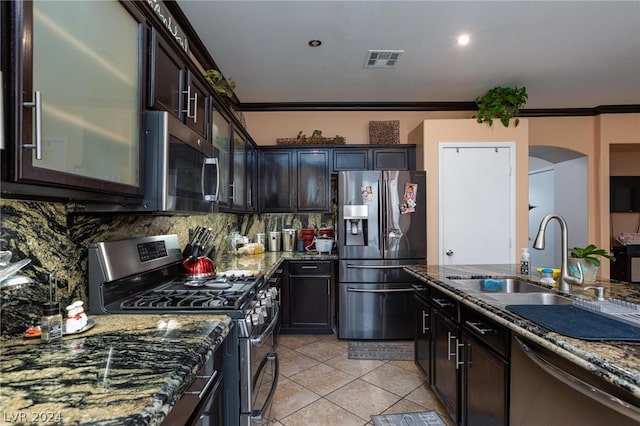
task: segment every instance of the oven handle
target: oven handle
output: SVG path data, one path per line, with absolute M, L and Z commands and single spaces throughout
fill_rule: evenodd
M 251 345 L 256 346 L 261 346 L 264 342 L 267 336 L 268 336 L 272 333 L 278 322 L 279 316 L 279 304 L 275 303 L 274 306 L 274 310 L 275 314 L 274 314 L 270 324 L 265 330 L 259 337 L 253 337 L 249 339 Z
M 279 359 L 276 353 L 269 353 L 263 359 L 260 364 L 256 374 L 253 379 L 253 389 L 255 389 L 256 384 L 262 370 L 269 361 L 275 362 L 275 369 L 273 375 L 273 381 L 271 387 L 263 405 L 259 410 L 251 410 L 251 420 L 259 424 L 263 422 L 263 415 L 270 406 L 272 402 L 277 387 L 279 372 Z
M 367 293 L 413 293 L 415 289 L 411 288 L 391 289 L 373 289 L 369 290 L 365 289 L 359 289 L 348 287 L 346 292 Z

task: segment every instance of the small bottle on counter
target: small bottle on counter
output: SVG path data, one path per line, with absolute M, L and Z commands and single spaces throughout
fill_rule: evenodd
M 60 305 L 56 302 L 51 302 L 49 303 L 45 303 L 43 307 L 43 312 L 41 320 L 41 339 L 46 342 L 55 341 L 53 340 L 61 339 L 62 335 L 62 316 L 60 312 Z
M 522 248 L 521 258 L 520 263 L 520 274 L 524 276 L 530 276 L 530 256 L 529 249 L 527 248 Z

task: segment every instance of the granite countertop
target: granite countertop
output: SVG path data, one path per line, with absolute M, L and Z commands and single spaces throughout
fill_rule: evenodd
M 334 251 L 330 254 L 324 253 L 320 254 L 314 251 L 298 252 L 266 252 L 255 255 L 235 255 L 228 253 L 222 253 L 217 256 L 215 261 L 216 271 L 221 272 L 231 270 L 247 270 L 258 271 L 268 277 L 271 276 L 282 262 L 288 260 L 302 260 L 313 261 L 334 260 L 338 260 L 338 256 Z
M 94 315 L 89 318 L 95 322 L 94 327 L 83 333 L 64 336 L 62 340 L 46 343 L 38 339 L 17 338 L 3 342 L 0 346 L 0 423 L 120 425 L 124 424 L 151 425 L 159 424 L 200 368 L 227 335 L 231 325 L 231 318 L 220 315 Z
M 568 337 L 554 332 L 488 302 L 477 298 L 471 294 L 447 284 L 447 277 L 454 276 L 466 278 L 476 275 L 490 276 L 519 277 L 519 265 L 424 266 L 407 267 L 408 272 L 435 287 L 444 291 L 467 306 L 471 307 L 522 336 L 549 349 L 555 353 L 640 398 L 640 343 L 587 341 Z M 604 279 L 595 284 L 606 288 L 606 297 L 618 298 L 635 303 L 640 303 L 640 286 Z M 593 300 L 593 292 L 584 291 L 582 287 L 574 286 L 572 297 L 578 296 L 588 300 Z M 532 276 L 525 279 L 539 283 L 539 277 Z

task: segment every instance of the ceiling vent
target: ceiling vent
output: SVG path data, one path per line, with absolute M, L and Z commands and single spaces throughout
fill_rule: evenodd
M 369 50 L 368 53 L 367 59 L 364 66 L 366 68 L 393 68 L 397 63 L 401 54 L 404 53 L 404 50 Z

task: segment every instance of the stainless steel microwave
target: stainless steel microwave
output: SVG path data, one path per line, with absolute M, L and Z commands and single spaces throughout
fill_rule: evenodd
M 77 212 L 143 212 L 167 214 L 180 214 L 211 213 L 217 211 L 217 206 L 220 177 L 220 167 L 217 156 L 217 149 L 174 116 L 164 111 L 146 111 L 144 115 L 144 196 L 141 203 L 113 205 L 90 203 L 77 206 Z
M 175 117 L 164 111 L 147 111 L 145 115 L 145 127 L 144 190 L 143 209 L 151 211 L 185 213 L 199 212 L 206 213 L 215 211 L 218 199 L 220 170 L 215 149 L 211 143 L 202 139 L 199 135 Z

